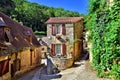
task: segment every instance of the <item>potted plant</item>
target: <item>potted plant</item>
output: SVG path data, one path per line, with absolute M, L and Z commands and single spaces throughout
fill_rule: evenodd
M 61 38 L 61 35 L 56 35 L 56 38 L 59 39 Z

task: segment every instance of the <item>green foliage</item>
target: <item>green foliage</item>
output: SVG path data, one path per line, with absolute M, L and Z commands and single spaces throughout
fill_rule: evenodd
M 56 8 L 44 6 L 36 3 L 31 3 L 27 1 L 29 0 L 0 0 L 0 11 L 8 15 L 9 16 L 11 16 L 14 20 L 19 22 L 23 22 L 23 24 L 27 26 L 32 28 L 34 32 L 35 31 L 46 31 L 46 26 L 45 21 L 51 17 L 70 17 L 75 16 L 79 16 L 81 15 L 77 12 L 74 12 L 66 10 L 65 10 L 62 8 Z
M 110 7 L 106 1 L 104 0 L 102 2 L 98 0 L 90 0 L 91 5 L 89 11 L 90 9 L 89 18 L 86 19 L 87 22 L 86 27 L 87 25 L 86 29 L 90 31 L 90 35 L 89 35 L 91 39 L 90 41 L 92 42 L 92 46 L 93 62 L 92 61 L 94 69 L 96 69 L 98 77 L 112 77 L 116 80 L 119 80 L 120 78 L 120 60 L 120 36 L 119 38 L 120 32 L 120 4 L 119 0 L 114 0 L 114 5 Z M 99 7 L 96 7 L 97 6 Z
M 46 32 L 42 31 L 35 31 L 34 33 L 37 35 L 46 35 Z
M 120 65 L 116 64 L 115 63 L 112 67 L 112 71 L 111 69 L 110 74 L 111 76 L 109 77 L 112 77 L 116 80 L 120 80 Z
M 0 12 L 4 12 L 5 14 L 10 16 L 12 13 L 15 7 L 15 5 L 13 1 L 11 0 L 0 0 Z

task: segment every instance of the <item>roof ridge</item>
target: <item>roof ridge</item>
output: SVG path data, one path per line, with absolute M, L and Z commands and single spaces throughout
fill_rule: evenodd
M 74 23 L 79 21 L 83 19 L 83 17 L 53 17 L 49 18 L 46 22 L 47 24 L 50 23 Z

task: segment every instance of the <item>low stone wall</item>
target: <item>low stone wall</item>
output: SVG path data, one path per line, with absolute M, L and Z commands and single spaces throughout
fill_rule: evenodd
M 68 68 L 72 66 L 74 61 L 74 59 L 72 58 L 60 58 L 57 57 L 53 58 L 54 65 L 55 64 L 58 68 L 59 70 L 63 70 Z

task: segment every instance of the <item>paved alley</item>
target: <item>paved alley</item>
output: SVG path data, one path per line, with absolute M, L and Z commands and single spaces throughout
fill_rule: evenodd
M 33 80 L 108 80 L 110 79 L 99 78 L 97 77 L 94 71 L 90 70 L 90 67 L 88 61 L 83 61 L 79 62 L 75 62 L 75 65 L 71 68 L 64 70 L 57 74 L 49 75 L 47 75 L 46 67 L 44 67 L 40 70 L 36 72 L 32 79 Z

